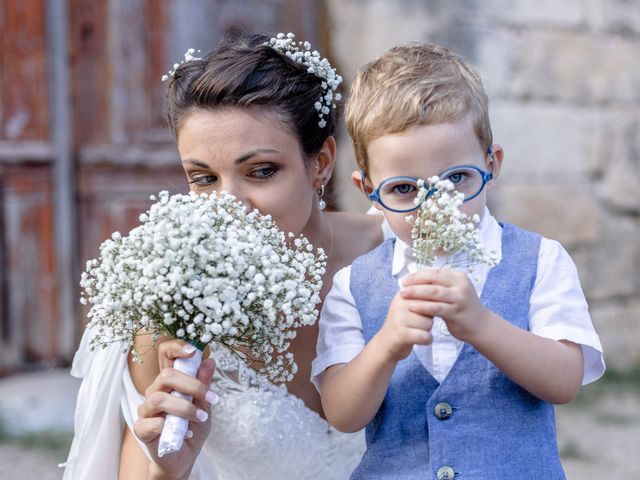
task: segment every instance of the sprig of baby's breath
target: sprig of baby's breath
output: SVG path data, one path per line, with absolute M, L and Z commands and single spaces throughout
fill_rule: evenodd
M 460 210 L 464 200 L 464 195 L 456 191 L 453 183 L 449 179 L 442 180 L 437 176 L 429 178 L 426 183 L 422 180 L 417 181 L 419 189 L 415 204 L 420 206 L 415 217 L 409 217 L 409 221 L 413 223 L 412 236 L 412 242 L 414 257 L 420 268 L 432 266 L 437 255 L 452 255 L 460 252 L 465 254 L 458 263 L 446 263 L 447 267 L 465 267 L 470 270 L 473 265 L 483 263 L 493 266 L 497 264 L 497 258 L 494 252 L 485 252 L 477 226 L 481 218 L 476 214 L 470 217 Z

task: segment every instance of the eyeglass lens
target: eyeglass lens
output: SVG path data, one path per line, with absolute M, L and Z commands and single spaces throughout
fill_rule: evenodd
M 385 181 L 381 184 L 379 192 L 381 203 L 387 207 L 396 210 L 408 210 L 414 208 L 418 190 L 417 182 L 406 178 L 393 178 Z M 441 179 L 447 179 L 454 185 L 455 191 L 462 193 L 466 199 L 474 196 L 480 192 L 484 184 L 482 174 L 477 170 L 470 168 L 459 168 L 446 173 Z

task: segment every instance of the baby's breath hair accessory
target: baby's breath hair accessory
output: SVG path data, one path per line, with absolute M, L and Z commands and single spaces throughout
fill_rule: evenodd
M 173 70 L 169 70 L 167 73 L 163 75 L 161 79 L 163 82 L 168 80 L 174 76 L 176 71 L 179 66 L 187 62 L 197 60 L 201 60 L 201 56 L 200 58 L 193 55 L 197 53 L 201 53 L 200 49 L 196 51 L 194 48 L 189 48 L 184 55 L 184 60 L 180 61 L 181 62 L 173 64 Z
M 269 45 L 277 51 L 306 66 L 308 72 L 318 76 L 322 81 L 321 85 L 323 93 L 319 100 L 315 102 L 314 106 L 318 113 L 320 121 L 318 122 L 319 128 L 324 128 L 326 125 L 325 115 L 329 113 L 331 108 L 335 108 L 337 106 L 332 102 L 341 100 L 341 94 L 336 92 L 337 87 L 339 86 L 343 79 L 331 65 L 326 58 L 321 58 L 319 52 L 315 50 L 311 51 L 311 45 L 308 41 L 302 42 L 296 42 L 294 33 L 278 33 L 275 37 L 271 38 L 265 45 Z

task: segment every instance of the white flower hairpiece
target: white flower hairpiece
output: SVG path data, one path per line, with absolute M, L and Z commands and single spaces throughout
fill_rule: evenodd
M 195 60 L 201 60 L 201 57 L 194 56 L 197 52 L 198 54 L 202 51 L 198 50 L 197 51 L 193 48 L 189 48 L 184 55 L 184 60 L 180 61 L 181 62 L 173 64 L 173 70 L 169 70 L 167 73 L 162 76 L 161 81 L 166 81 L 173 77 L 178 67 L 183 64 Z
M 315 50 L 311 51 L 311 45 L 308 41 L 302 42 L 296 42 L 294 33 L 279 33 L 264 44 L 270 46 L 279 52 L 306 66 L 308 72 L 318 76 L 322 81 L 321 85 L 323 92 L 319 100 L 315 102 L 314 106 L 318 113 L 320 120 L 317 124 L 323 129 L 326 125 L 325 115 L 329 113 L 331 108 L 335 108 L 337 106 L 332 102 L 341 100 L 341 94 L 336 92 L 337 87 L 339 86 L 343 79 L 331 65 L 326 58 L 321 58 L 319 52 Z

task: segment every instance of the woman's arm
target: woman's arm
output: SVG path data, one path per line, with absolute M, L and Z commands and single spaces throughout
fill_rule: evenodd
M 134 426 L 135 435 L 146 444 L 153 461 L 149 461 L 128 428 L 125 432 L 121 452 L 120 479 L 178 479 L 187 478 L 208 435 L 210 424 L 208 418 L 211 404 L 215 402 L 215 394 L 208 390 L 214 370 L 214 362 L 207 358 L 203 361 L 195 379 L 172 368 L 174 359 L 191 357 L 194 351 L 186 342 L 179 340 L 163 341 L 156 350 L 143 345 L 146 341 L 143 337 L 136 340 L 136 346 L 141 350 L 143 363 L 130 363 L 130 371 L 133 382 L 139 392 L 144 392 L 145 401 L 138 409 L 139 417 Z M 188 419 L 191 436 L 186 439 L 181 451 L 161 458 L 157 457 L 158 442 L 165 416 L 168 412 Z M 169 394 L 173 389 L 193 397 L 193 403 Z

